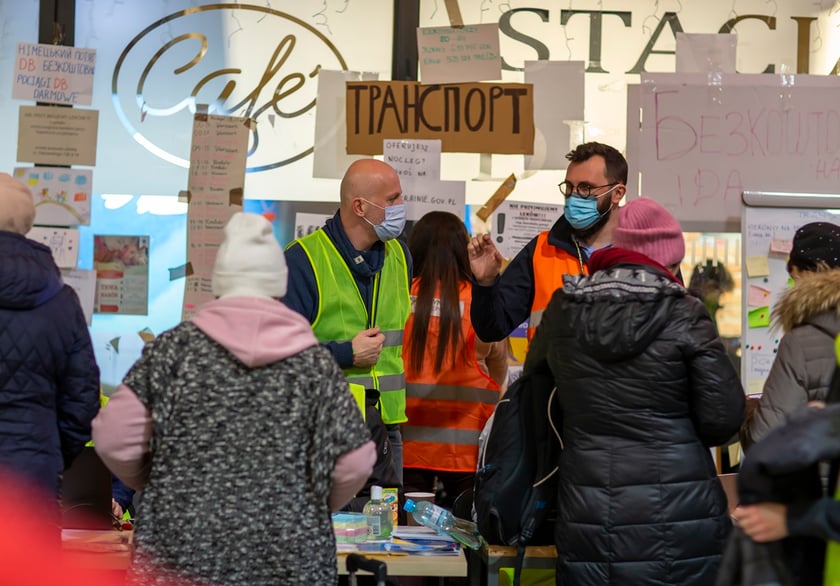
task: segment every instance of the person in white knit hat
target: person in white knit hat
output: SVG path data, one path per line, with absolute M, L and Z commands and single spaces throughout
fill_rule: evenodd
M 48 524 L 53 524 L 57 537 L 59 524 L 57 498 L 60 492 L 61 474 L 72 462 L 90 438 L 90 423 L 99 409 L 99 375 L 82 309 L 73 288 L 64 285 L 49 248 L 26 237 L 35 219 L 35 209 L 29 189 L 8 174 L 0 173 L 0 333 L 0 471 L 14 475 L 39 490 L 36 494 L 44 494 L 44 510 Z
M 212 287 L 217 299 L 202 306 L 193 318 L 160 335 L 148 345 L 94 423 L 95 448 L 106 464 L 128 486 L 145 492 L 137 512 L 136 547 L 128 583 L 145 583 L 160 579 L 196 579 L 202 583 L 223 584 L 336 583 L 335 544 L 329 513 L 342 507 L 364 483 L 372 469 L 376 451 L 343 374 L 329 352 L 319 345 L 307 320 L 278 301 L 287 289 L 286 262 L 268 221 L 258 214 L 236 213 L 228 222 L 213 270 Z M 201 531 L 184 531 L 195 523 L 196 511 L 201 511 Z M 288 545 L 305 543 L 303 550 Z

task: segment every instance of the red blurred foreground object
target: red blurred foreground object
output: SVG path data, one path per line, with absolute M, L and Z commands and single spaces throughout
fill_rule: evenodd
M 58 506 L 52 499 L 6 475 L 0 475 L 0 584 L 7 586 L 31 586 L 41 584 L 61 584 L 65 586 L 117 586 L 123 584 L 123 577 L 116 573 L 83 569 L 74 563 L 75 553 L 62 551 Z

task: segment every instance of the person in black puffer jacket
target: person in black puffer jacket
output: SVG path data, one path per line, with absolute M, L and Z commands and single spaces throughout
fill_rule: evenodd
M 558 519 L 555 530 L 558 555 L 557 584 L 578 586 L 614 584 L 713 585 L 731 523 L 727 515 L 727 503 L 709 449 L 735 435 L 744 416 L 744 393 L 703 302 L 689 295 L 675 275 L 686 250 L 679 224 L 663 207 L 642 197 L 621 208 L 612 247 L 599 250 L 590 259 L 591 276 L 569 276 L 552 298 L 529 350 L 524 372 L 551 371 L 563 415 L 562 425 L 565 448 L 560 457 Z
M 91 438 L 91 421 L 99 410 L 99 373 L 81 306 L 73 289 L 64 285 L 49 248 L 26 238 L 34 220 L 35 210 L 31 193 L 24 185 L 5 173 L 0 173 L 0 473 L 11 474 L 40 489 L 47 498 L 44 509 L 45 515 L 57 515 L 51 521 L 58 521 L 55 500 L 59 495 L 61 475 Z

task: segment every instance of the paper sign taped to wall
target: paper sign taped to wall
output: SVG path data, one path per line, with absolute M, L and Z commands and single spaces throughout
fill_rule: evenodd
M 457 27 L 422 27 L 417 29 L 418 59 L 421 83 L 426 84 L 442 84 L 497 80 L 501 79 L 501 59 L 499 47 L 499 27 L 497 23 L 486 23 Z
M 96 286 L 96 272 L 93 270 L 69 269 L 71 270 L 61 270 L 63 282 L 73 288 L 79 299 L 87 325 L 91 326 L 95 300 Z
M 59 167 L 18 167 L 14 169 L 14 177 L 28 186 L 32 193 L 36 209 L 35 225 L 61 226 L 84 225 L 90 224 L 92 169 L 74 169 Z
M 34 226 L 27 235 L 27 238 L 48 246 L 58 267 L 64 269 L 71 269 L 76 268 L 78 259 L 79 245 L 79 230 L 68 228 L 55 228 Z
M 19 116 L 17 155 L 17 161 L 37 163 L 43 165 L 83 165 L 92 166 L 96 164 L 96 153 L 98 122 L 98 111 L 73 108 L 65 108 L 46 106 L 21 106 Z
M 29 100 L 44 103 L 70 105 L 90 105 L 92 101 L 93 83 L 97 50 L 60 45 L 24 43 L 17 43 L 17 53 L 13 59 L 15 65 L 12 95 L 14 99 Z

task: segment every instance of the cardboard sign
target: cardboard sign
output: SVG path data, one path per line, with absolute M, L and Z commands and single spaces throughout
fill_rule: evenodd
M 532 84 L 502 83 L 478 83 L 439 85 L 421 85 L 416 82 L 381 81 L 377 82 L 348 82 L 346 99 L 347 109 L 347 154 L 383 154 L 383 140 L 398 137 L 405 139 L 441 139 L 443 152 L 464 152 L 514 154 L 532 154 L 534 141 L 533 88 Z

